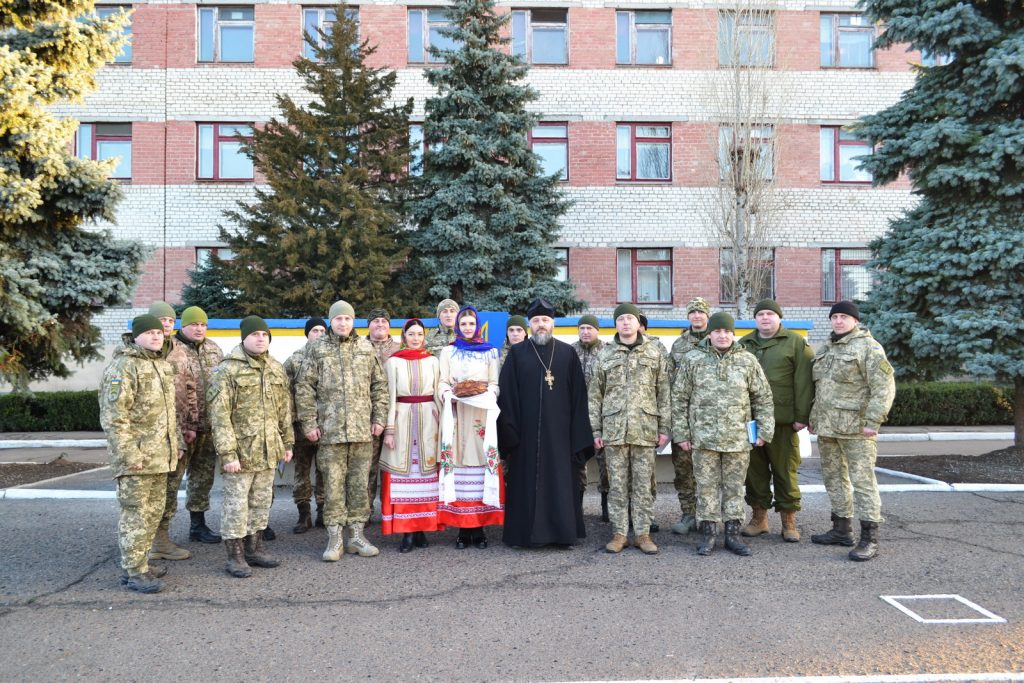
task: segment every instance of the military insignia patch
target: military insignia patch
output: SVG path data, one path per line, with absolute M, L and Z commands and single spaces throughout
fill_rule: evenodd
M 108 391 L 108 396 L 110 400 L 114 400 L 118 398 L 120 394 L 121 388 L 121 378 L 116 377 L 111 379 Z
M 886 375 L 891 375 L 894 373 L 894 369 L 888 361 L 884 361 L 880 364 L 880 368 Z

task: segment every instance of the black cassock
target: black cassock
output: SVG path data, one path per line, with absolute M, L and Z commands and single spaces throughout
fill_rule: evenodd
M 502 459 L 508 463 L 503 540 L 508 545 L 525 546 L 551 544 L 573 544 L 585 535 L 577 470 L 593 453 L 593 437 L 589 419 L 587 392 L 582 368 L 577 355 L 569 344 L 553 339 L 546 346 L 536 346 L 531 339 L 512 346 L 502 368 L 499 384 L 498 446 Z M 554 381 L 552 390 L 545 379 L 548 361 Z

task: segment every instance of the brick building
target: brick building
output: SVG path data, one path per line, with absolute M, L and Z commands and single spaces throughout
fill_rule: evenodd
M 534 65 L 528 80 L 541 94 L 534 107 L 543 117 L 530 139 L 549 169 L 563 168 L 563 191 L 575 202 L 556 244 L 565 272 L 594 312 L 608 314 L 620 300 L 636 301 L 652 318 L 679 318 L 688 299 L 699 294 L 716 304 L 727 304 L 721 276 L 723 250 L 703 226 L 698 204 L 717 152 L 709 140 L 720 124 L 710 115 L 709 91 L 723 75 L 722 31 L 739 31 L 751 42 L 746 59 L 769 61 L 785 114 L 773 131 L 780 143 L 771 164 L 772 181 L 786 199 L 773 249 L 773 293 L 793 318 L 814 319 L 820 336 L 830 302 L 863 294 L 871 282 L 863 266 L 866 244 L 913 201 L 906 181 L 876 189 L 850 158 L 869 150 L 842 127 L 895 101 L 912 83 L 921 56 L 903 47 L 875 51 L 870 43 L 879 30 L 858 16 L 854 0 L 768 2 L 772 11 L 764 24 L 738 26 L 725 4 L 705 1 L 585 0 L 530 2 L 512 0 L 499 6 L 512 14 L 510 47 Z M 154 298 L 177 301 L 188 269 L 220 247 L 217 228 L 223 210 L 251 197 L 261 178 L 238 152 L 234 136 L 275 116 L 274 95 L 283 91 L 299 101 L 307 100 L 290 63 L 304 49 L 303 28 L 330 26 L 334 5 L 309 2 L 260 1 L 211 3 L 133 3 L 130 48 L 99 74 L 99 90 L 83 103 L 60 110 L 82 122 L 74 147 L 80 156 L 123 158 L 116 171 L 126 195 L 111 230 L 118 236 L 141 240 L 155 248 L 130 308 L 106 311 L 99 321 L 108 337 Z M 372 62 L 399 70 L 396 98 L 416 97 L 412 136 L 416 137 L 429 89 L 422 74 L 430 59 L 424 46 L 440 43 L 441 3 L 368 0 L 351 6 L 359 20 L 361 37 L 379 46 Z M 102 4 L 100 13 L 116 11 L 119 6 Z

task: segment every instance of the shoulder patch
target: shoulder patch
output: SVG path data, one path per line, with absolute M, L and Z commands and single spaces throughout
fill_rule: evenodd
M 882 362 L 879 366 L 882 372 L 888 375 L 894 375 L 894 370 L 891 364 L 887 360 Z
M 108 400 L 113 401 L 120 397 L 122 381 L 120 377 L 115 377 L 110 380 L 107 394 Z

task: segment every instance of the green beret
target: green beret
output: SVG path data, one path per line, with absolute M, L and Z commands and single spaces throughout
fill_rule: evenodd
M 176 319 L 177 315 L 174 309 L 167 303 L 163 301 L 155 301 L 150 306 L 147 313 L 158 318 L 165 317 Z
M 719 329 L 727 329 L 735 333 L 735 321 L 732 315 L 724 311 L 719 311 L 710 317 L 707 328 L 710 332 Z
M 513 326 L 517 326 L 522 328 L 525 330 L 529 330 L 529 325 L 525 317 L 518 315 L 510 316 L 506 325 L 506 329 Z
M 144 333 L 153 330 L 158 330 L 163 331 L 163 326 L 159 319 L 155 316 L 150 314 L 144 314 L 134 318 L 132 322 L 132 334 L 133 338 L 137 338 Z
M 600 325 L 596 316 L 591 314 L 587 314 L 580 317 L 578 323 L 578 327 L 584 325 L 584 324 L 589 325 L 597 329 L 600 329 Z
M 243 340 L 252 333 L 258 331 L 263 331 L 268 333 L 272 337 L 270 330 L 263 318 L 254 315 L 250 315 L 243 319 L 240 324 L 241 338 Z
M 181 317 L 181 327 L 183 328 L 191 324 L 198 323 L 208 323 L 208 317 L 204 310 L 197 306 L 191 306 L 184 310 Z
M 764 299 L 755 304 L 754 313 L 755 318 L 760 311 L 767 310 L 774 311 L 781 319 L 783 316 L 783 312 L 779 305 L 772 299 Z
M 616 322 L 620 316 L 626 314 L 631 314 L 639 320 L 641 314 L 639 308 L 633 304 L 629 303 L 621 303 L 614 310 L 613 318 Z
M 343 300 L 340 300 L 331 305 L 329 312 L 329 321 L 340 315 L 346 315 L 355 319 L 355 312 L 353 307 L 347 302 Z

